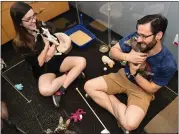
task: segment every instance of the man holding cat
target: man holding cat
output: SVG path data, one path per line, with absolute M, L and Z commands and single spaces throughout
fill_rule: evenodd
M 98 104 L 107 110 L 117 119 L 118 125 L 120 125 L 126 130 L 131 131 L 137 128 L 140 124 L 146 114 L 151 101 L 154 99 L 154 93 L 160 89 L 163 86 L 167 85 L 170 80 L 173 76 L 177 68 L 176 62 L 169 50 L 163 45 L 161 41 L 163 37 L 166 30 L 168 24 L 168 20 L 160 14 L 154 14 L 145 16 L 137 21 L 136 32 L 130 34 L 123 38 L 115 45 L 111 48 L 110 53 L 112 57 L 116 60 L 121 61 L 127 61 L 126 67 L 119 69 L 118 73 L 113 73 L 92 79 L 86 82 L 84 88 L 88 95 Z M 127 105 L 123 104 L 113 94 L 126 93 L 128 97 Z M 140 47 L 140 52 L 136 52 L 132 47 L 131 42 L 135 38 Z M 146 62 L 145 70 L 139 72 L 141 65 Z

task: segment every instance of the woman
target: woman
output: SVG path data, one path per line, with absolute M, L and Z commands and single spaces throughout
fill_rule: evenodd
M 56 107 L 59 107 L 59 103 L 61 99 L 61 97 L 63 93 L 67 88 L 82 72 L 82 71 L 86 66 L 86 60 L 82 57 L 72 57 L 64 55 L 54 56 L 55 50 L 55 44 L 50 45 L 49 40 L 48 42 L 47 38 L 42 35 L 37 34 L 37 32 L 35 32 L 37 28 L 37 24 L 36 15 L 33 10 L 31 6 L 23 2 L 15 2 L 11 7 L 10 12 L 16 32 L 16 36 L 14 40 L 14 45 L 18 52 L 25 57 L 26 61 L 30 63 L 32 66 L 33 71 L 34 75 L 38 78 L 38 84 L 40 93 L 44 96 L 52 96 L 53 100 L 54 103 Z M 60 76 L 56 78 L 56 76 L 59 72 Z M 56 37 L 59 39 L 60 41 L 60 37 Z M 64 42 L 63 39 L 62 42 Z

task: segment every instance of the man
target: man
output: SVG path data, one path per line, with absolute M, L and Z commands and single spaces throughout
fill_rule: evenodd
M 125 67 L 121 69 L 116 73 L 110 73 L 110 74 L 95 78 L 86 82 L 84 88 L 87 93 L 94 101 L 107 110 L 117 119 L 118 123 L 126 130 L 130 131 L 136 129 L 139 125 L 145 116 L 150 105 L 150 101 L 154 99 L 154 93 L 158 90 L 163 86 L 167 85 L 170 80 L 174 74 L 176 70 L 177 66 L 175 61 L 172 55 L 166 47 L 162 44 L 161 40 L 163 37 L 166 30 L 168 24 L 168 20 L 163 16 L 158 14 L 148 15 L 138 20 L 136 27 L 137 31 L 134 33 L 132 33 L 122 39 L 115 45 L 111 48 L 110 53 L 112 57 L 116 60 L 121 61 L 128 61 Z M 118 93 L 126 93 L 128 96 L 127 106 L 119 101 L 114 95 Z M 132 44 L 130 44 L 134 38 L 140 47 L 140 52 L 137 52 L 132 49 Z M 141 71 L 140 68 L 145 62 L 145 66 L 142 68 L 146 70 Z

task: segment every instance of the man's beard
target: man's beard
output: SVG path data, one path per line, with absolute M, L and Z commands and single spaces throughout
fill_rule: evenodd
M 140 43 L 140 50 L 142 53 L 146 53 L 150 51 L 152 49 L 154 48 L 152 47 L 155 47 L 157 43 L 157 42 L 154 38 L 149 44 L 145 43 Z

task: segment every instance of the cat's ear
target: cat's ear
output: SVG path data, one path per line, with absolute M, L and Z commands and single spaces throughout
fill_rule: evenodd
M 68 127 L 70 123 L 71 120 L 69 118 L 66 122 L 66 126 Z
M 63 124 L 63 118 L 64 117 L 60 116 L 59 123 L 60 124 L 58 125 Z

